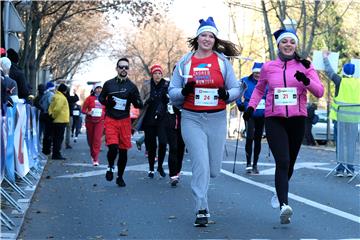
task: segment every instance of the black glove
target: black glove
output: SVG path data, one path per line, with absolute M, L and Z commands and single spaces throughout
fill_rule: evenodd
M 254 108 L 250 107 L 249 106 L 245 112 L 244 111 L 243 118 L 246 122 L 247 121 L 252 117 L 254 110 Z
M 182 95 L 185 96 L 189 95 L 190 93 L 194 93 L 194 89 L 196 82 L 194 81 L 190 82 L 187 82 L 181 92 Z
M 306 76 L 303 72 L 297 71 L 296 72 L 294 76 L 300 83 L 300 81 L 303 82 L 304 85 L 307 86 L 310 84 L 310 79 L 306 77 Z
M 218 90 L 218 94 L 219 98 L 225 101 L 229 99 L 229 93 L 224 89 L 226 88 L 220 87 Z
M 114 100 L 112 95 L 109 95 L 107 98 L 107 107 L 112 108 L 116 105 L 116 102 Z
M 133 96 L 132 95 L 129 99 L 131 103 L 132 103 L 135 108 L 142 109 L 144 105 L 139 96 L 135 97 Z
M 244 104 L 240 104 L 239 106 L 238 104 L 238 109 L 240 112 L 244 112 L 245 110 L 245 105 Z

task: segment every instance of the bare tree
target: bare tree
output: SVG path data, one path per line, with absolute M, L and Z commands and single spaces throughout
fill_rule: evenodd
M 188 49 L 186 45 L 186 39 L 183 37 L 184 33 L 177 28 L 173 23 L 166 19 L 156 19 L 150 22 L 133 34 L 128 34 L 123 41 L 124 47 L 123 55 L 129 56 L 133 61 L 133 65 L 135 69 L 132 73 L 133 79 L 138 82 L 142 82 L 144 78 L 150 77 L 150 67 L 154 64 L 161 64 L 164 69 L 164 76 L 170 76 L 173 67 L 180 58 Z
M 128 1 L 115 0 L 113 1 L 32 1 L 31 7 L 30 11 L 24 12 L 22 16 L 26 24 L 26 30 L 22 36 L 24 45 L 22 54 L 21 55 L 21 65 L 23 66 L 33 88 L 34 90 L 36 86 L 36 73 L 38 70 L 46 52 L 54 38 L 59 32 L 59 28 L 67 21 L 68 21 L 75 16 L 83 16 L 81 17 L 91 16 L 97 13 L 102 13 L 110 11 L 114 11 L 118 14 L 126 13 L 130 13 L 134 22 L 138 25 L 142 24 L 147 21 L 149 16 L 157 15 L 157 5 L 151 1 L 144 1 L 140 0 Z M 80 53 L 79 56 L 84 55 L 84 53 Z M 80 34 L 79 33 L 71 33 L 73 34 Z

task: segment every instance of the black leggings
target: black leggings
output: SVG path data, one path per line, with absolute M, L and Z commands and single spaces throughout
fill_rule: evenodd
M 169 154 L 168 158 L 169 176 L 171 177 L 176 176 L 181 171 L 185 148 L 185 144 L 182 137 L 181 133 L 181 129 L 166 128 L 167 137 L 169 146 Z
M 257 166 L 257 164 L 259 156 L 261 149 L 261 140 L 263 132 L 264 126 L 264 117 L 253 117 L 249 119 L 249 120 L 245 122 L 246 126 L 246 142 L 245 146 L 247 165 L 251 165 L 252 149 L 253 141 L 254 143 L 254 155 L 253 166 Z
M 163 164 L 166 153 L 167 138 L 166 137 L 166 131 L 164 126 L 147 126 L 144 128 L 145 136 L 145 143 L 148 153 L 149 170 L 154 172 L 154 168 L 156 153 L 157 147 L 158 149 L 158 169 L 162 169 L 163 168 Z M 159 144 L 158 148 L 157 146 L 157 139 L 159 143 Z
M 269 146 L 276 162 L 275 179 L 275 186 L 280 205 L 280 208 L 284 203 L 288 205 L 288 199 L 289 181 L 293 173 L 295 162 L 304 136 L 305 126 L 305 117 L 300 116 L 298 117 L 292 117 L 288 118 L 278 117 L 270 117 L 266 118 L 265 122 L 266 134 Z
M 109 149 L 107 155 L 108 163 L 110 167 L 114 167 L 115 159 L 117 155 L 117 154 L 119 150 L 118 163 L 117 161 L 118 171 L 118 176 L 121 177 L 122 177 L 126 167 L 127 161 L 127 150 L 125 149 L 119 149 L 117 144 L 116 144 L 107 145 Z

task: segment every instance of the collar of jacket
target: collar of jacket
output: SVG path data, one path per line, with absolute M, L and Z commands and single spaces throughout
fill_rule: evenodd
M 115 79 L 117 83 L 121 83 L 127 80 L 128 78 L 129 77 L 123 78 L 118 77 L 120 76 L 116 76 Z

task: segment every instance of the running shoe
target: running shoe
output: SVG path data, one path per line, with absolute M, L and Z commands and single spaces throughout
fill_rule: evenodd
M 253 171 L 252 170 L 251 164 L 247 164 L 245 169 L 247 174 L 249 174 Z
M 349 177 L 353 177 L 354 170 L 348 171 L 350 170 L 346 170 L 346 176 Z
M 160 176 L 164 178 L 166 175 L 166 174 L 163 169 L 164 168 L 158 168 L 157 171 L 158 172 Z
M 93 166 L 99 166 L 99 162 L 98 161 L 94 161 L 93 164 Z
M 271 199 L 271 204 L 272 208 L 273 208 L 275 209 L 280 207 L 280 204 L 276 193 L 274 193 Z
M 116 180 L 116 184 L 120 187 L 125 187 L 126 185 L 123 179 L 123 178 L 118 176 Z
M 176 187 L 179 182 L 179 180 L 178 176 L 174 176 L 170 178 L 170 183 L 171 187 Z
M 291 220 L 291 215 L 292 217 L 293 212 L 292 208 L 288 205 L 286 205 L 285 202 L 281 208 L 280 213 L 280 223 L 283 224 L 289 224 Z
M 199 210 L 197 214 L 196 215 L 196 219 L 194 225 L 196 227 L 206 227 L 208 224 L 208 219 L 210 216 L 210 215 L 206 209 L 202 210 Z
M 252 169 L 252 173 L 255 174 L 259 174 L 259 170 L 258 170 L 257 166 L 253 166 Z
M 344 176 L 344 171 L 338 170 L 337 170 L 335 174 L 336 177 L 344 177 L 345 175 Z
M 113 176 L 114 168 L 112 167 L 108 167 L 106 174 L 106 176 L 105 176 L 107 181 L 112 181 L 113 180 Z
M 149 171 L 148 174 L 149 179 L 150 178 L 154 178 L 154 171 Z

